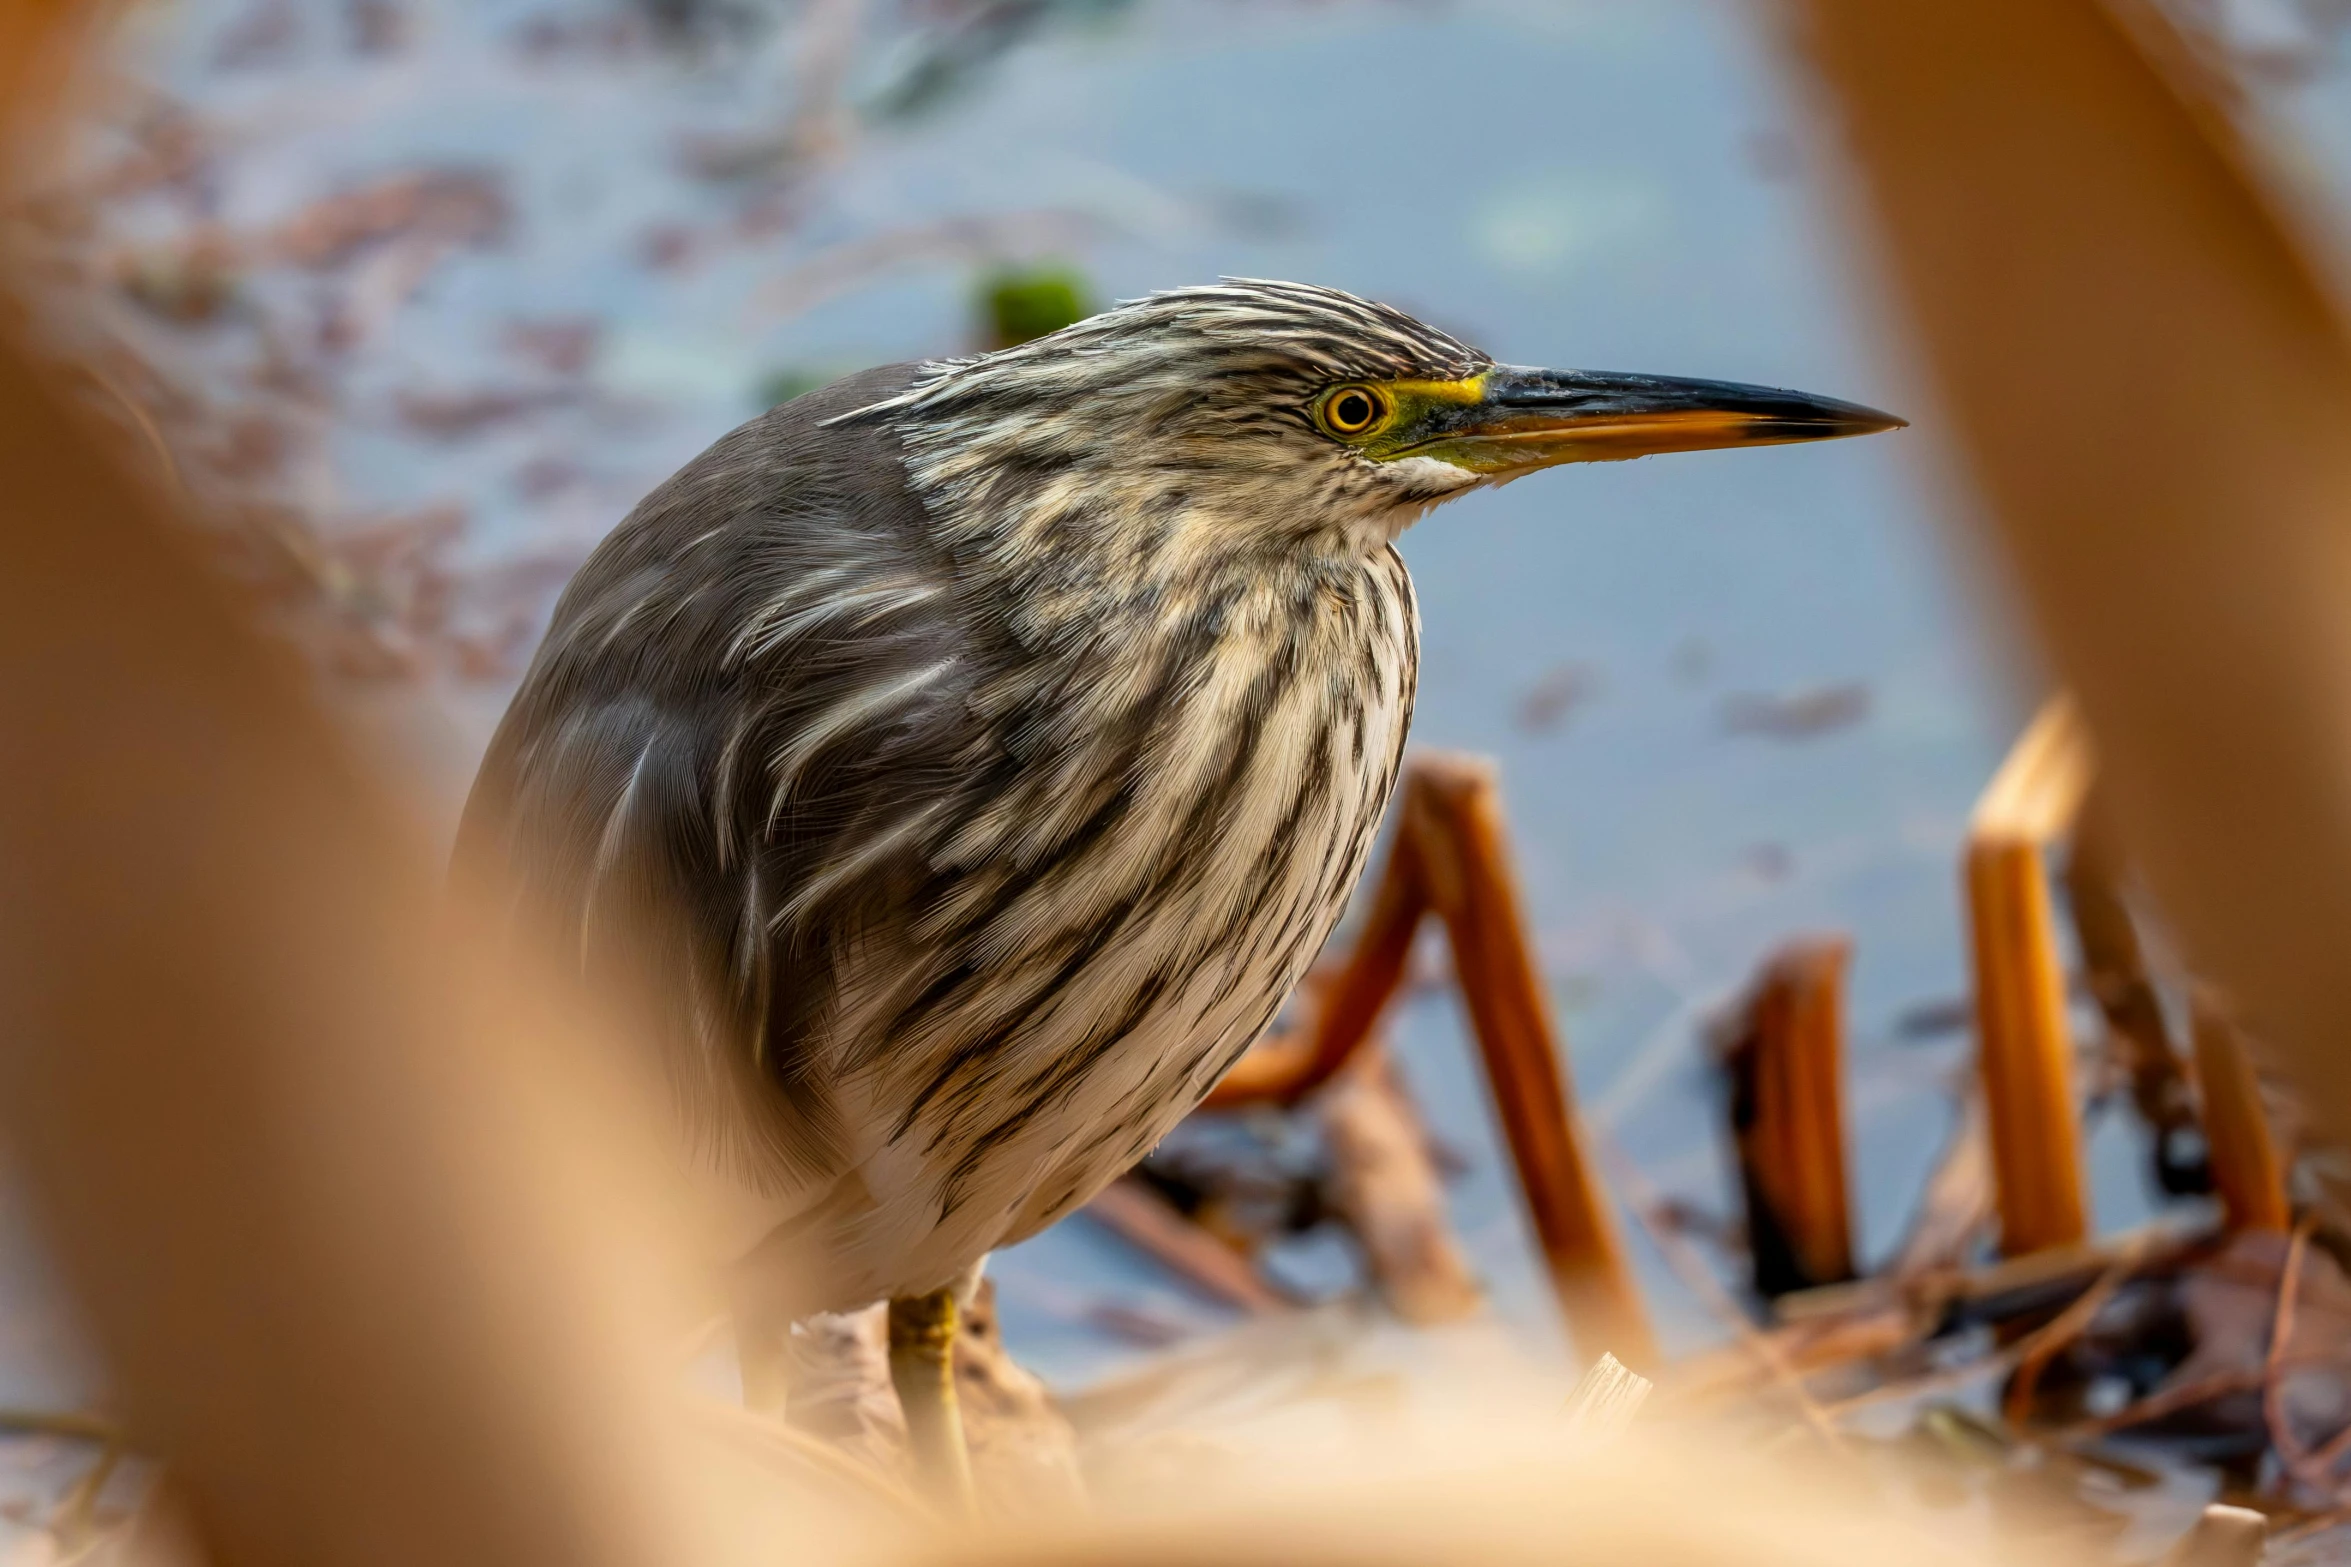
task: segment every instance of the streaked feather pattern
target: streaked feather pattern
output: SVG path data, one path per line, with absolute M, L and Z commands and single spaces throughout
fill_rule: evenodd
M 1360 875 L 1399 767 L 1417 668 L 1416 611 L 1393 535 L 1448 490 L 1326 455 L 1305 405 L 1337 378 L 1476 374 L 1485 357 L 1384 307 L 1299 285 L 1233 283 L 1150 298 L 997 356 L 873 370 L 774 410 L 724 438 L 645 500 L 573 581 L 476 784 L 460 852 L 499 858 L 589 964 L 630 964 L 669 1000 L 661 1048 L 681 1101 L 719 1162 L 840 1263 L 819 1308 L 938 1288 L 984 1252 L 1047 1225 L 1143 1155 L 1262 1031 L 1322 944 Z

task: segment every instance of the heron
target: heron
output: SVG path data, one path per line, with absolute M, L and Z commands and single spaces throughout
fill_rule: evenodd
M 584 966 L 626 966 L 659 1000 L 646 1029 L 702 1160 L 749 1200 L 735 1272 L 741 1345 L 808 1313 L 889 1301 L 891 1365 L 919 1470 L 946 1495 L 970 1496 L 950 1363 L 958 1292 L 988 1252 L 1041 1231 L 1140 1160 L 1270 1024 L 1349 903 L 1398 775 L 1415 696 L 1419 617 L 1397 536 L 1436 505 L 1558 464 L 1861 435 L 1903 423 L 1859 404 L 1734 382 L 1508 365 L 1397 309 L 1322 286 L 1236 279 L 1153 294 L 1002 351 L 869 369 L 779 405 L 726 435 L 643 499 L 573 576 L 478 772 L 458 851 L 494 867 Z

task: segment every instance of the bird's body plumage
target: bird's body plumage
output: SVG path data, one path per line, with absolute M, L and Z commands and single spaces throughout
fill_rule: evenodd
M 954 364 L 869 371 L 742 426 L 649 497 L 578 573 L 493 748 L 467 815 L 468 852 L 495 849 L 591 966 L 607 940 L 667 994 L 665 1059 L 681 1099 L 728 1170 L 833 1261 L 822 1306 L 925 1292 L 1080 1203 L 1148 1150 L 1261 1032 L 1319 949 L 1358 879 L 1397 772 L 1412 703 L 1418 627 L 1388 495 L 1365 513 L 1302 500 L 1295 518 L 1262 515 L 1262 493 L 1218 482 L 1235 437 L 1197 398 L 1195 357 L 1161 386 L 1131 360 L 1099 395 L 1154 403 L 1211 448 L 1188 470 L 1174 451 L 1150 473 L 1019 419 L 990 435 L 996 385 Z M 1408 325 L 1395 369 L 1470 352 Z M 1376 371 L 1359 346 L 1317 376 Z M 1235 353 L 1254 365 L 1263 343 L 1236 331 Z
M 1753 387 L 1509 368 L 1398 312 L 1326 289 L 1238 282 L 1151 296 L 1030 344 L 983 357 L 869 371 L 775 409 L 726 436 L 647 498 L 581 568 L 491 748 L 469 806 L 460 851 L 512 876 L 542 926 L 656 996 L 661 1060 L 714 1165 L 759 1199 L 760 1226 L 829 1263 L 822 1289 L 784 1297 L 795 1311 L 926 1294 L 1085 1200 L 1164 1136 L 1271 1020 L 1348 903 L 1395 781 L 1413 702 L 1418 625 L 1395 535 L 1437 501 L 1557 460 L 1849 432 L 1868 411 Z

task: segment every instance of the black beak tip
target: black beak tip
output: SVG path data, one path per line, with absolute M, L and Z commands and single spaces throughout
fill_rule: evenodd
M 1909 421 L 1899 416 L 1863 405 L 1820 399 L 1818 411 L 1802 421 L 1812 425 L 1819 436 L 1829 438 L 1856 437 L 1909 428 Z

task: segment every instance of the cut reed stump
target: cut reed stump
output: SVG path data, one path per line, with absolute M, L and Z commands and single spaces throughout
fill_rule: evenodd
M 2199 986 L 2192 1003 L 2194 1061 L 2203 1104 L 2203 1124 L 2213 1185 L 2222 1200 L 2225 1226 L 2229 1231 L 2289 1231 L 2292 1221 L 2281 1160 L 2263 1103 L 2257 1071 L 2245 1038 L 2216 994 Z
M 1973 963 L 1979 1062 L 1986 1098 L 2002 1251 L 2013 1256 L 2084 1241 L 2088 1225 L 2063 977 L 2043 856 L 2048 844 L 2065 833 L 2080 805 L 2091 771 L 2089 748 L 2069 703 L 2061 696 L 2044 707 L 2016 743 L 1975 808 L 1966 852 L 1965 879 Z
M 1558 1036 L 1536 968 L 1508 855 L 1498 784 L 1491 764 L 1477 757 L 1423 752 L 1408 759 L 1392 847 L 1353 950 L 1319 991 L 1311 1019 L 1297 1037 L 1270 1039 L 1242 1059 L 1206 1103 L 1212 1109 L 1266 1102 L 1292 1104 L 1326 1083 L 1360 1052 L 1402 981 L 1421 920 L 1433 912 L 1444 924 L 1479 1054 L 1549 1280 L 1577 1344 L 1591 1352 L 1612 1352 L 1635 1366 L 1655 1363 L 1654 1339 L 1607 1203 L 1578 1127 Z
M 1754 986 L 1716 1035 L 1715 1044 L 1729 1091 L 1728 1109 L 1741 1175 L 1755 1291 L 1766 1299 L 1854 1278 L 1844 1112 L 1844 988 L 1852 944 L 1842 937 L 1815 937 L 1790 942 L 1767 960 Z
M 1971 827 L 1967 867 L 1982 1069 L 1989 1113 L 2003 1250 L 2010 1256 L 2080 1242 L 2088 1232 L 2063 990 L 2042 856 L 2049 843 L 2072 833 L 2066 876 L 2078 935 L 2095 994 L 2130 1069 L 2135 1104 L 2157 1138 L 2157 1174 L 2168 1189 L 2187 1186 L 2189 1173 L 2169 1148 L 2193 1111 L 2134 926 L 2119 891 L 2121 854 L 2104 811 L 2089 802 L 2093 757 L 2067 698 L 2050 701 L 2019 739 L 1979 803 Z M 2200 986 L 2194 998 L 2192 1043 L 2207 1164 L 2230 1230 L 2286 1231 L 2291 1223 L 2280 1158 L 2245 1039 L 2214 993 Z

